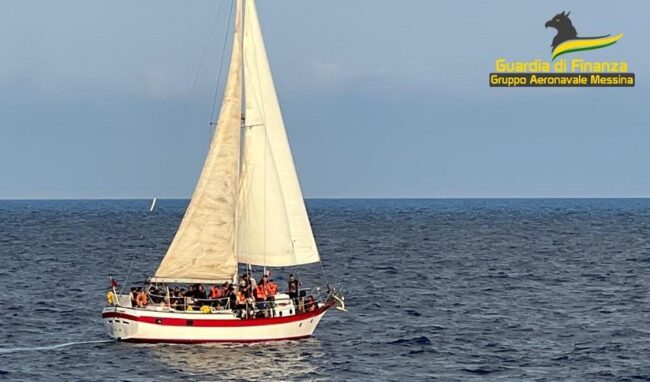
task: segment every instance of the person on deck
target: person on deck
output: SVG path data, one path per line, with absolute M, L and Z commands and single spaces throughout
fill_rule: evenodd
M 267 300 L 267 294 L 265 282 L 264 277 L 257 285 L 255 289 L 255 300 L 257 304 L 258 309 L 264 311 L 264 315 L 266 318 L 267 314 L 266 310 L 267 306 L 266 302 Z
M 257 285 L 255 289 L 254 290 L 255 296 L 254 296 L 256 301 L 261 302 L 266 301 L 267 296 L 268 298 L 267 292 L 267 288 L 265 283 L 265 279 L 262 279 Z
M 213 307 L 221 306 L 221 301 L 219 300 L 222 296 L 223 297 L 221 289 L 219 285 L 215 284 L 214 286 L 210 288 L 208 296 L 208 299 L 211 300 L 210 303 Z
M 298 298 L 299 288 L 299 281 L 295 278 L 293 274 L 290 274 L 288 285 L 288 295 L 289 295 L 291 299 L 295 300 Z
M 236 307 L 237 303 L 237 295 L 235 289 L 232 285 L 230 285 L 225 295 L 226 296 L 228 297 L 230 305 L 230 307 L 234 309 Z
M 134 287 L 132 287 L 129 294 L 130 296 L 132 307 L 138 306 L 137 305 L 137 289 Z
M 248 273 L 247 274 L 249 283 L 251 287 L 251 290 L 253 290 L 257 287 L 257 283 L 255 278 L 252 276 L 250 272 Z
M 313 296 L 311 295 L 309 295 L 306 300 L 305 305 L 305 309 L 307 312 L 311 312 L 317 309 L 317 305 Z
M 174 291 L 170 291 L 170 294 L 172 297 L 170 301 L 170 307 L 175 310 L 182 310 L 182 299 L 180 296 L 180 290 L 177 286 Z
M 224 282 L 221 286 L 221 292 L 222 296 L 226 296 L 228 295 L 229 285 L 230 287 L 229 282 Z
M 146 291 L 142 290 L 142 288 L 138 288 L 138 294 L 137 292 L 136 302 L 137 306 L 141 308 L 146 306 L 148 303 L 148 297 Z
M 164 296 L 163 295 L 163 291 L 159 289 L 154 285 L 150 285 L 148 289 L 148 294 L 149 300 L 153 303 L 157 303 L 155 304 L 162 302 Z
M 243 291 L 239 290 L 235 293 L 235 298 L 236 298 L 234 306 L 236 310 L 238 310 L 241 312 L 240 315 L 241 318 L 246 318 L 247 316 L 247 300 L 245 295 Z
M 212 299 L 212 300 L 221 298 L 223 294 L 221 288 L 218 286 L 220 285 L 215 284 L 212 288 L 211 286 L 209 298 Z
M 263 278 L 265 288 L 267 297 L 267 301 L 269 301 L 269 305 L 270 311 L 272 316 L 275 316 L 275 296 L 277 293 L 277 284 L 272 280 L 270 280 L 268 275 L 265 275 Z
M 251 287 L 249 278 L 247 274 L 244 274 L 244 275 L 240 277 L 239 286 L 239 290 L 243 292 L 247 298 L 252 296 L 252 289 Z
M 198 284 L 200 285 L 195 286 L 195 298 L 200 300 L 204 300 L 207 299 L 207 294 L 203 286 L 203 285 Z
M 267 290 L 267 294 L 269 298 L 275 296 L 277 293 L 278 286 L 277 285 L 273 280 L 268 280 L 267 282 L 267 276 L 265 276 L 265 283 Z

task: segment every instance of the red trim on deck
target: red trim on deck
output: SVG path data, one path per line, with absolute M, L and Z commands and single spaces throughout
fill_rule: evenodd
M 138 343 L 162 343 L 185 344 L 215 343 L 244 343 L 267 342 L 285 341 L 294 340 L 298 340 L 308 338 L 312 336 L 306 335 L 304 336 L 290 337 L 274 339 L 262 339 L 240 340 L 226 340 L 204 339 L 191 340 L 189 339 L 154 339 L 134 338 L 122 339 L 121 341 L 127 342 Z
M 300 321 L 318 316 L 334 305 L 328 304 L 312 312 L 303 313 L 291 316 L 250 319 L 231 319 L 207 318 L 210 314 L 196 314 L 196 318 L 178 318 L 145 316 L 138 316 L 131 314 L 119 312 L 107 312 L 102 314 L 102 318 L 120 318 L 134 321 L 166 326 L 218 327 L 242 327 L 255 326 L 274 325 Z M 135 309 L 127 309 L 134 312 L 139 312 Z M 192 324 L 188 326 L 187 321 L 192 321 Z

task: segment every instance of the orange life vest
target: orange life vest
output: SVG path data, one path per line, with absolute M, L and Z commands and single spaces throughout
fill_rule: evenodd
M 146 293 L 142 292 L 138 294 L 136 298 L 136 303 L 139 305 L 147 305 L 148 301 L 148 297 L 147 297 Z
M 266 290 L 268 295 L 271 296 L 275 296 L 277 293 L 277 284 L 276 284 L 273 282 L 270 282 L 266 283 Z
M 221 291 L 219 288 L 213 288 L 211 289 L 210 298 L 212 299 L 216 299 L 221 297 L 222 296 Z
M 265 300 L 267 296 L 266 289 L 263 285 L 259 284 L 256 288 L 256 298 L 260 300 Z
M 236 297 L 237 304 L 244 305 L 242 304 L 246 304 L 246 298 L 243 292 L 237 292 Z

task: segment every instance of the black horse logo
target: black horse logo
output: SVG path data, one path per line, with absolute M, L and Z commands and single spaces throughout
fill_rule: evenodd
M 549 27 L 557 29 L 557 33 L 552 42 L 551 47 L 554 49 L 560 44 L 566 41 L 580 39 L 578 40 L 598 39 L 611 36 L 607 35 L 592 37 L 578 37 L 577 32 L 569 17 L 570 13 L 563 12 L 556 15 L 550 20 L 546 22 L 545 27 Z

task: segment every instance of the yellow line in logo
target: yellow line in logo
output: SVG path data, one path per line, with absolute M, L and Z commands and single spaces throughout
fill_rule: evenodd
M 553 60 L 561 55 L 573 52 L 597 49 L 606 47 L 614 44 L 623 37 L 623 34 L 619 34 L 614 36 L 608 37 L 589 39 L 574 39 L 563 42 L 554 49 L 552 53 L 552 58 Z

